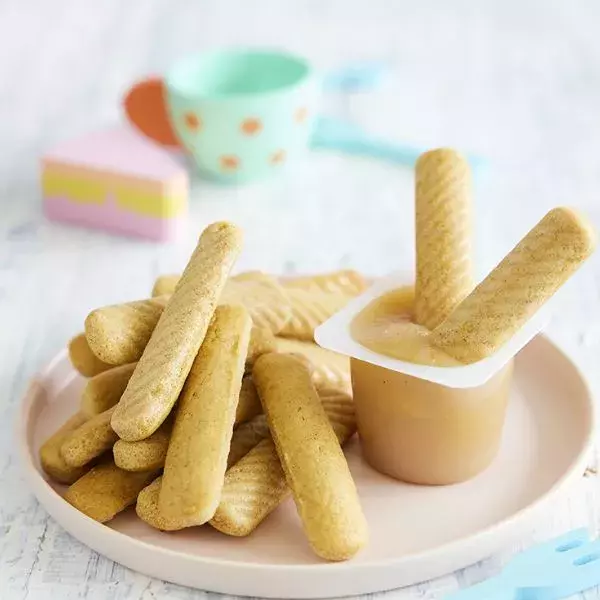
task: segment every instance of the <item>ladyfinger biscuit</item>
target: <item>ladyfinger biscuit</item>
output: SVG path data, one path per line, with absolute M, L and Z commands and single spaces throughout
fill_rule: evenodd
M 112 417 L 112 426 L 120 438 L 130 441 L 144 439 L 155 432 L 170 412 L 182 389 L 193 362 L 203 341 L 229 272 L 241 248 L 241 232 L 235 225 L 223 222 L 214 224 L 205 229 L 193 254 L 175 290 L 165 308 Z
M 112 368 L 89 379 L 84 388 L 81 401 L 81 411 L 89 417 L 102 413 L 117 404 L 126 387 L 136 365 L 136 363 L 132 363 Z
M 171 295 L 174 291 L 179 280 L 182 275 L 176 274 L 171 274 L 157 277 L 152 290 L 152 297 L 155 297 L 167 295 Z
M 213 527 L 226 534 L 236 536 L 245 536 L 250 534 L 290 493 L 273 441 L 270 436 L 255 447 L 234 466 L 227 471 L 220 504 L 210 523 Z M 355 411 L 351 396 L 336 390 L 320 390 L 319 395 L 330 422 L 341 444 L 350 439 L 356 430 Z
M 235 417 L 235 425 L 246 422 L 262 412 L 262 405 L 255 386 L 250 375 L 243 376 Z
M 113 447 L 113 454 L 116 465 L 124 470 L 141 471 L 163 468 L 171 436 L 172 426 L 171 419 L 167 419 L 156 432 L 146 439 L 130 442 L 123 440 L 116 441 Z M 269 434 L 264 415 L 258 415 L 250 420 L 248 416 L 249 402 L 254 402 L 255 400 L 244 399 L 245 394 L 251 393 L 258 401 L 258 410 L 263 411 L 255 387 L 251 392 L 245 391 L 244 381 L 251 378 L 247 376 L 243 379 L 236 417 L 236 427 L 233 434 L 228 461 L 228 466 L 237 461 L 264 437 Z M 246 408 L 242 415 L 238 416 L 239 408 L 242 403 L 246 403 Z M 238 421 L 242 416 L 247 422 Z
M 86 322 L 86 334 L 96 350 L 106 358 L 111 360 L 113 365 L 119 365 L 134 362 L 140 359 L 170 296 L 162 296 L 156 298 L 136 301 L 99 308 L 88 315 Z M 254 327 L 249 350 L 248 363 L 251 365 L 256 357 L 272 350 L 273 335 L 270 330 Z
M 71 484 L 82 476 L 89 469 L 86 467 L 72 467 L 65 462 L 60 452 L 60 448 L 67 437 L 87 420 L 87 416 L 80 411 L 68 419 L 41 447 L 39 453 L 41 466 L 45 473 L 55 481 L 64 484 Z
M 114 365 L 120 365 L 135 362 L 140 358 L 162 314 L 168 300 L 170 296 L 161 296 L 156 298 L 130 302 L 98 308 L 90 313 L 85 320 L 85 332 L 87 341 L 95 355 L 101 358 L 104 362 Z
M 118 439 L 113 446 L 113 455 L 115 464 L 120 468 L 129 471 L 134 471 L 139 472 L 163 468 L 172 430 L 172 419 L 168 418 L 152 435 L 145 439 L 131 442 Z
M 113 366 L 106 363 L 101 360 L 93 353 L 88 344 L 84 333 L 81 333 L 70 340 L 68 347 L 68 351 L 70 360 L 75 369 L 82 375 L 86 377 L 92 377 L 111 368 Z
M 473 289 L 471 254 L 471 187 L 469 166 L 466 160 L 454 150 L 443 148 L 422 154 L 416 164 L 416 277 L 414 315 L 416 322 L 431 329 L 439 325 Z
M 232 438 L 228 459 L 228 469 L 241 459 L 262 440 L 269 435 L 268 426 L 264 415 L 259 415 L 252 420 L 241 425 L 235 429 Z M 148 524 L 155 528 L 166 531 L 181 529 L 179 519 L 171 520 L 166 518 L 160 513 L 158 504 L 162 477 L 159 477 L 139 494 L 136 507 L 136 511 L 139 517 Z
M 344 560 L 353 556 L 366 544 L 368 536 L 367 525 L 359 500 L 357 491 L 338 439 L 304 365 L 291 356 L 282 354 L 267 354 L 257 360 L 253 369 L 253 378 L 258 389 L 273 439 L 287 482 L 291 489 L 304 530 L 315 553 L 328 560 Z
M 241 459 L 262 440 L 270 435 L 268 425 L 264 414 L 261 414 L 248 421 L 237 426 L 234 430 L 227 461 L 227 469 L 235 464 Z
M 248 354 L 246 360 L 246 366 L 251 367 L 257 358 L 261 355 L 274 351 L 275 345 L 275 337 L 270 330 L 253 326 L 251 333 L 250 341 L 248 349 Z
M 93 468 L 69 487 L 64 496 L 65 500 L 92 519 L 102 523 L 109 521 L 136 501 L 137 496 L 144 487 L 157 476 L 156 472 L 133 473 L 119 469 L 113 462 L 107 462 Z
M 348 357 L 323 348 L 312 342 L 276 337 L 274 353 L 286 353 L 304 356 L 312 364 L 312 374 L 313 382 L 318 389 L 324 387 L 342 390 L 350 389 L 350 365 Z
M 241 274 L 230 278 L 224 289 L 220 300 L 220 304 L 243 304 L 247 309 L 256 327 L 267 329 L 276 334 L 281 331 L 284 326 L 291 317 L 291 309 L 284 288 L 276 279 L 262 272 L 255 271 Z M 166 293 L 173 293 L 178 279 L 176 275 L 162 277 L 157 280 L 153 292 L 153 296 L 159 291 Z
M 311 341 L 314 341 L 314 330 L 347 304 L 352 297 L 348 294 L 337 292 L 310 291 L 300 288 L 288 288 L 286 292 L 292 310 L 291 318 L 279 333 L 282 336 Z
M 318 275 L 285 279 L 282 282 L 285 288 L 298 288 L 303 289 L 309 292 L 322 292 L 339 293 L 351 296 L 355 296 L 361 294 L 367 287 L 367 283 L 364 277 L 356 271 L 352 270 L 342 270 L 334 272 Z
M 110 422 L 114 409 L 114 407 L 89 419 L 68 435 L 63 442 L 60 448 L 60 453 L 66 464 L 73 467 L 81 467 L 87 464 L 107 450 L 112 448 L 118 437 L 112 429 Z
M 231 278 L 224 290 L 221 300 L 222 304 L 243 304 L 247 309 L 256 327 L 269 330 L 274 334 L 279 333 L 291 318 L 291 307 L 284 289 L 278 281 L 271 276 L 258 272 L 251 272 Z
M 212 517 L 218 505 L 226 468 L 252 323 L 247 311 L 242 305 L 222 305 L 217 308 L 203 344 L 193 364 L 177 407 L 173 430 L 167 453 L 159 501 L 160 512 L 171 522 L 177 522 L 181 528 L 204 523 Z
M 593 252 L 596 242 L 595 232 L 589 222 L 569 208 L 557 208 L 550 211 L 515 247 L 431 335 L 431 341 L 445 352 L 463 363 L 473 363 L 493 354 L 519 330 L 530 318 L 561 286 Z

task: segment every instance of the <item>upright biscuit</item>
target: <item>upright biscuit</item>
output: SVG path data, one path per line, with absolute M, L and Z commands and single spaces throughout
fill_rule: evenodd
M 304 530 L 313 549 L 320 557 L 330 560 L 344 560 L 353 556 L 366 544 L 368 536 L 366 520 L 361 508 L 356 488 L 339 442 L 311 380 L 309 372 L 304 365 L 291 356 L 282 354 L 268 354 L 259 358 L 253 369 L 253 377 L 261 398 L 275 445 L 287 482 L 291 489 Z
M 160 318 L 170 296 L 160 296 L 160 297 L 130 302 L 98 308 L 88 315 L 85 322 L 85 332 L 88 343 L 93 352 L 105 362 L 114 365 L 120 365 L 135 362 L 140 358 Z
M 224 478 L 244 369 L 252 322 L 245 308 L 240 305 L 223 305 L 218 307 L 203 343 L 194 362 L 178 404 L 173 430 L 166 457 L 159 503 L 161 513 L 170 521 L 178 521 L 181 528 L 204 523 L 211 518 L 218 505 Z
M 263 439 L 269 435 L 268 426 L 264 415 L 259 415 L 252 420 L 241 425 L 235 429 L 232 438 L 228 459 L 228 468 L 232 466 L 242 458 Z M 179 519 L 172 520 L 164 517 L 160 511 L 158 506 L 162 477 L 159 477 L 139 494 L 136 507 L 136 511 L 139 517 L 154 528 L 167 531 L 180 529 Z
M 149 437 L 161 424 L 170 412 L 182 389 L 187 376 L 204 338 L 229 272 L 241 248 L 241 233 L 234 225 L 227 223 L 216 223 L 206 228 L 174 292 L 166 306 L 122 397 L 113 415 L 112 426 L 122 439 L 133 441 Z
M 113 431 L 110 422 L 114 409 L 114 407 L 102 413 L 94 416 L 82 424 L 65 438 L 60 448 L 61 455 L 67 465 L 74 467 L 82 467 L 112 447 L 118 438 L 117 434 Z
M 455 310 L 451 315 L 432 332 L 430 341 L 450 355 L 465 363 L 475 362 L 493 354 L 517 332 L 530 318 L 561 286 L 593 252 L 596 242 L 595 234 L 591 225 L 574 211 L 566 208 L 557 208 L 550 211 L 515 247 Z
M 274 352 L 301 355 L 308 359 L 312 366 L 312 376 L 313 382 L 318 389 L 323 387 L 344 390 L 350 389 L 350 365 L 348 357 L 323 348 L 312 342 L 276 337 Z
M 174 291 L 179 280 L 181 276 L 178 274 L 171 274 L 167 275 L 159 276 L 156 280 L 153 287 L 152 292 L 152 297 L 156 297 L 166 295 L 171 295 Z
M 117 404 L 126 387 L 136 365 L 135 363 L 114 367 L 89 379 L 84 388 L 81 401 L 81 411 L 89 417 L 102 413 Z
M 68 347 L 68 351 L 70 360 L 75 369 L 82 375 L 86 377 L 92 377 L 111 368 L 113 366 L 106 363 L 101 360 L 93 353 L 88 344 L 86 339 L 85 334 L 81 333 L 70 340 Z
M 87 416 L 80 411 L 68 419 L 41 447 L 39 453 L 41 466 L 45 473 L 55 481 L 65 484 L 71 484 L 82 476 L 88 469 L 88 467 L 72 467 L 65 462 L 60 452 L 60 448 L 67 437 L 87 420 Z
M 229 304 L 243 304 L 247 309 L 256 327 L 269 330 L 274 334 L 280 333 L 292 316 L 291 307 L 284 289 L 279 282 L 269 275 L 256 273 L 244 274 L 231 279 L 225 288 L 220 303 Z
M 361 294 L 367 287 L 367 283 L 364 277 L 356 271 L 352 270 L 342 270 L 319 275 L 300 277 L 294 277 L 283 280 L 284 287 L 289 288 L 298 288 L 303 289 L 309 292 L 318 292 L 339 293 L 351 296 L 355 296 Z
M 109 521 L 135 502 L 140 491 L 157 476 L 156 472 L 133 473 L 119 469 L 114 463 L 108 462 L 94 467 L 69 487 L 64 496 L 65 500 L 92 519 L 102 523 Z
M 473 289 L 471 250 L 472 227 L 470 170 L 467 161 L 454 150 L 442 148 L 425 153 L 417 160 L 416 168 L 416 275 L 414 316 L 417 323 L 432 329 L 439 325 Z
M 348 294 L 337 292 L 310 291 L 300 288 L 288 288 L 286 291 L 291 307 L 292 314 L 290 319 L 280 332 L 282 336 L 311 341 L 314 340 L 314 330 L 347 304 L 352 297 Z
M 172 431 L 172 418 L 167 418 L 162 424 L 159 429 L 146 439 L 130 442 L 123 440 L 117 440 L 113 447 L 113 455 L 115 463 L 118 467 L 125 470 L 138 472 L 158 469 L 163 468 Z
M 220 504 L 210 523 L 214 527 L 224 533 L 235 536 L 245 536 L 250 534 L 290 493 L 273 441 L 270 437 L 256 446 L 227 471 Z M 354 405 L 350 395 L 335 390 L 320 390 L 319 395 L 330 422 L 341 444 L 350 439 L 356 430 Z

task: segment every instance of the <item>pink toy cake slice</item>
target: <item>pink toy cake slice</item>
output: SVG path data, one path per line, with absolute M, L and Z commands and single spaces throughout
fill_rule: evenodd
M 183 228 L 187 215 L 189 183 L 188 175 L 177 155 L 141 137 L 127 126 L 118 126 L 61 143 L 42 158 L 42 185 L 45 215 L 50 219 L 159 241 L 174 239 Z

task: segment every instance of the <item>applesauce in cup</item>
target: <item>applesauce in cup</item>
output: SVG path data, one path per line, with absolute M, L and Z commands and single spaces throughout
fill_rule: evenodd
M 452 484 L 470 479 L 485 469 L 493 460 L 499 448 L 511 385 L 513 366 L 512 360 L 481 386 L 466 388 L 452 388 L 351 358 L 352 383 L 358 428 L 363 455 L 371 466 L 382 473 L 406 482 L 430 485 Z M 447 368 L 462 364 L 429 343 L 429 330 L 412 322 L 413 288 L 405 287 L 389 292 L 374 300 L 355 317 L 351 326 L 352 338 L 370 350 L 404 361 Z

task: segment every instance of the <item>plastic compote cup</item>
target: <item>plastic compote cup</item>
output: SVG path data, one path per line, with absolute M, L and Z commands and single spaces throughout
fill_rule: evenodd
M 491 464 L 499 450 L 511 389 L 514 356 L 543 328 L 549 313 L 542 309 L 514 336 L 492 356 L 472 364 L 445 366 L 404 361 L 373 350 L 357 341 L 351 333 L 354 318 L 375 300 L 414 281 L 412 274 L 395 273 L 379 281 L 316 330 L 314 339 L 323 347 L 350 357 L 353 390 L 361 448 L 366 461 L 376 470 L 404 482 L 429 485 L 446 485 L 465 481 L 479 474 Z
M 476 476 L 490 465 L 499 449 L 511 385 L 513 366 L 512 360 L 483 385 L 462 389 L 445 386 L 351 358 L 352 383 L 359 435 L 363 455 L 371 466 L 382 473 L 403 481 L 417 484 L 440 485 L 462 482 Z

